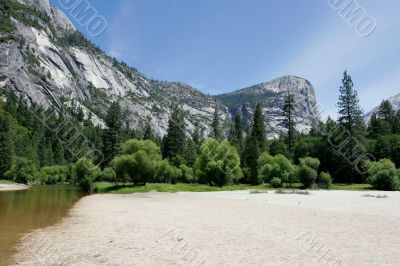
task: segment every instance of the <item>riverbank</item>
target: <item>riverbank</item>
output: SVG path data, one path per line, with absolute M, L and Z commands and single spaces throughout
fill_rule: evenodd
M 12 191 L 25 190 L 29 188 L 30 186 L 22 184 L 15 183 L 10 181 L 2 180 L 0 180 L 0 192 L 3 191 Z
M 266 193 L 251 193 L 247 191 L 233 191 L 235 192 L 177 193 L 151 193 L 120 195 L 94 195 L 82 198 L 74 207 L 67 218 L 58 224 L 30 234 L 24 238 L 15 257 L 15 261 L 20 265 L 64 264 L 69 265 L 216 265 L 278 264 L 283 265 L 339 265 L 396 265 L 400 256 L 400 208 L 398 204 L 400 197 L 399 192 L 311 191 L 310 195 Z

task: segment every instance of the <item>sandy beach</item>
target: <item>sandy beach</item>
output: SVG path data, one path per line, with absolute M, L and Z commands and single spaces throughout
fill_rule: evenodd
M 0 184 L 0 192 L 3 191 L 12 191 L 25 190 L 29 188 L 29 186 L 28 185 L 20 184 Z
M 69 216 L 60 223 L 34 232 L 24 237 L 14 261 L 20 265 L 213 265 L 398 265 L 400 254 L 400 192 L 318 191 L 311 191 L 311 195 L 277 194 L 273 192 L 254 194 L 247 191 L 231 192 L 193 193 L 154 193 L 123 195 L 93 195 L 82 198 L 71 211 Z M 381 199 L 371 196 L 387 196 Z

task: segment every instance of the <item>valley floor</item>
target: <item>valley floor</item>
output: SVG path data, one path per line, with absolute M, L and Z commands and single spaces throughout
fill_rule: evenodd
M 309 195 L 265 193 L 251 193 L 247 191 L 231 191 L 233 192 L 175 193 L 151 193 L 120 195 L 109 194 L 88 196 L 81 199 L 74 207 L 68 217 L 59 224 L 31 233 L 24 238 L 14 260 L 20 265 L 156 265 L 371 265 L 397 265 L 400 257 L 400 192 L 354 191 L 311 191 Z

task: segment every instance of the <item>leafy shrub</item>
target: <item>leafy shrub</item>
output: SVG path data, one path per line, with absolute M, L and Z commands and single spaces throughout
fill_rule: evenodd
M 205 143 L 201 145 L 200 150 L 195 163 L 195 173 L 199 179 L 199 183 L 205 183 L 214 186 L 222 186 L 236 182 L 242 177 L 242 172 L 240 166 L 240 159 L 237 150 L 226 141 L 220 142 L 214 139 L 208 139 Z
M 13 160 L 11 167 L 5 174 L 6 177 L 15 181 L 15 182 L 27 184 L 33 181 L 34 181 L 34 176 L 36 175 L 37 171 L 35 164 L 31 161 L 27 159 L 19 157 L 15 157 Z
M 93 164 L 91 160 L 86 158 L 81 158 L 74 164 L 73 169 L 75 178 L 75 182 L 81 186 L 83 188 L 91 193 L 93 192 L 93 182 L 101 173 L 101 172 L 100 168 L 94 165 Z
M 316 180 L 318 175 L 317 171 L 320 164 L 320 161 L 315 158 L 308 157 L 300 159 L 300 164 L 298 168 L 298 174 L 300 182 L 305 186 L 303 187 L 308 188 L 312 187 Z
M 101 174 L 101 179 L 102 181 L 106 181 L 114 183 L 117 183 L 116 174 L 116 173 L 113 168 L 109 167 L 108 167 L 104 169 Z
M 193 169 L 184 164 L 181 164 L 179 167 L 179 168 L 182 172 L 182 174 L 179 181 L 185 183 L 195 183 L 196 181 L 196 180 L 193 174 Z
M 284 156 L 279 154 L 274 157 L 265 152 L 261 154 L 261 155 L 257 161 L 258 166 L 259 170 L 259 176 L 264 182 L 269 183 L 272 178 L 276 177 L 280 179 L 284 183 L 288 186 L 298 181 L 295 175 L 295 166 L 291 162 L 291 161 Z
M 125 142 L 122 146 L 122 154 L 114 158 L 111 163 L 112 167 L 116 170 L 117 179 L 125 183 L 125 182 L 129 181 L 134 183 L 134 185 L 144 185 L 151 180 L 156 175 L 158 166 L 159 166 L 161 160 L 160 149 L 155 143 L 149 140 L 140 140 L 132 139 Z
M 272 178 L 270 182 L 270 184 L 272 187 L 273 188 L 281 188 L 282 186 L 282 182 L 280 178 L 275 178 L 277 177 L 273 178 Z
M 35 182 L 43 185 L 46 184 L 52 184 L 63 183 L 68 181 L 70 175 L 68 166 L 48 166 L 41 168 L 41 169 L 36 178 Z
M 331 175 L 327 172 L 321 172 L 318 178 L 317 179 L 317 183 L 319 188 L 324 189 L 329 189 L 332 184 L 332 180 Z
M 298 169 L 298 174 L 300 182 L 304 185 L 304 188 L 310 188 L 315 183 L 317 176 L 317 172 L 313 169 L 305 165 L 300 165 Z
M 393 162 L 388 159 L 383 159 L 377 162 L 372 162 L 368 163 L 369 175 L 367 179 L 368 183 L 372 185 L 375 189 L 391 191 L 400 189 L 399 178 L 399 173 L 395 166 Z
M 182 175 L 182 171 L 178 168 L 173 165 L 171 165 L 169 161 L 165 160 L 161 160 L 163 161 L 158 162 L 156 168 L 156 172 L 155 176 L 157 181 L 159 182 L 176 184 L 178 180 Z

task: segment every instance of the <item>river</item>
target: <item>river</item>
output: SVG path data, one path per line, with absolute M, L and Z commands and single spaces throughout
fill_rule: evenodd
M 23 235 L 37 229 L 52 225 L 58 222 L 67 215 L 72 206 L 85 194 L 76 187 L 67 185 L 56 185 L 52 186 L 34 186 L 27 190 L 19 191 L 12 191 L 0 192 L 0 265 L 7 265 L 15 252 L 16 252 L 18 243 Z

